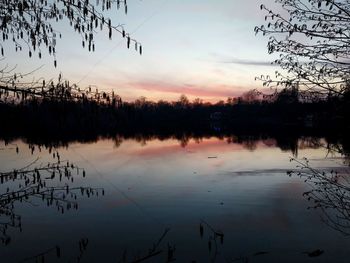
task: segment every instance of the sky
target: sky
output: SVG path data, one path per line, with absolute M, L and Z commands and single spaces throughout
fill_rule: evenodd
M 72 83 L 78 83 L 81 87 L 96 86 L 101 90 L 113 90 L 126 101 L 134 100 L 142 96 L 150 100 L 157 101 L 161 99 L 175 101 L 184 93 L 191 100 L 198 97 L 205 101 L 214 102 L 237 96 L 251 89 L 263 89 L 262 83 L 253 79 L 257 76 L 268 74 L 273 75 L 277 67 L 269 65 L 274 58 L 267 54 L 267 37 L 254 34 L 254 27 L 264 23 L 264 14 L 260 9 L 260 3 L 272 7 L 276 5 L 273 0 L 128 0 L 128 15 L 121 10 L 109 13 L 114 24 L 123 24 L 126 30 L 143 45 L 143 56 L 139 55 L 133 48 L 127 50 L 125 40 L 115 34 L 110 41 L 107 32 L 99 31 L 97 35 L 95 53 L 81 47 L 81 38 L 65 23 L 54 24 L 63 37 L 57 41 L 57 68 L 54 67 L 53 58 L 44 54 L 42 59 L 28 57 L 27 50 L 16 53 L 13 46 L 5 46 L 6 60 L 0 61 L 1 65 L 17 66 L 16 71 L 25 72 L 40 68 L 33 74 L 33 78 L 57 79 L 59 73 Z

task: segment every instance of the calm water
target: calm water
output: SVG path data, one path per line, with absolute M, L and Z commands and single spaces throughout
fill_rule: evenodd
M 166 262 L 168 247 L 175 248 L 174 256 L 177 262 L 233 262 L 243 262 L 247 259 L 251 262 L 349 262 L 350 252 L 350 238 L 331 228 L 321 220 L 323 214 L 320 210 L 306 209 L 311 204 L 301 194 L 309 189 L 305 182 L 296 176 L 288 177 L 285 171 L 295 168 L 296 163 L 288 161 L 294 154 L 290 151 L 282 151 L 273 139 L 251 142 L 237 143 L 213 137 L 195 141 L 191 139 L 185 143 L 174 139 L 162 140 L 113 140 L 102 140 L 92 143 L 75 143 L 57 149 L 62 160 L 67 160 L 86 170 L 86 177 L 74 174 L 74 182 L 69 182 L 70 186 L 88 186 L 104 189 L 106 195 L 88 197 L 78 194 L 79 209 L 61 213 L 53 206 L 49 207 L 38 198 L 32 197 L 26 202 L 15 202 L 14 212 L 22 217 L 22 232 L 16 227 L 8 226 L 7 235 L 11 237 L 11 243 L 0 247 L 0 262 L 19 262 L 24 259 L 44 252 L 56 246 L 60 247 L 61 256 L 58 260 L 54 251 L 47 253 L 45 262 L 75 262 L 80 253 L 79 242 L 82 238 L 88 238 L 89 242 L 80 262 L 122 262 L 123 254 L 127 262 L 133 262 L 134 257 L 146 255 L 166 230 L 170 228 L 156 249 L 163 252 L 143 262 Z M 34 166 L 38 167 L 54 161 L 49 149 L 35 147 L 33 154 L 26 143 L 19 140 L 6 146 L 1 142 L 0 161 L 1 173 L 26 166 L 39 157 Z M 333 168 L 344 169 L 340 159 L 327 153 L 324 148 L 311 147 L 305 142 L 299 141 L 298 157 L 308 157 L 313 167 L 329 170 Z M 208 250 L 208 243 L 213 233 L 210 227 L 224 234 L 223 245 L 218 239 L 211 241 L 212 249 Z M 316 258 L 309 257 L 307 253 L 319 249 L 325 252 Z M 1 195 L 16 182 L 7 182 L 0 186 Z M 69 181 L 60 182 L 56 178 L 50 181 L 52 185 L 63 185 Z M 199 236 L 201 222 L 203 227 L 203 237 Z M 1 213 L 0 217 L 2 221 L 7 218 Z M 16 144 L 19 150 L 16 154 Z

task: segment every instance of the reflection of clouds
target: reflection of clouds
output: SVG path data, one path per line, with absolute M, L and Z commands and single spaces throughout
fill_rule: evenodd
M 268 139 L 262 140 L 263 144 L 269 147 L 274 147 L 278 144 L 277 143 L 276 139 L 270 138 Z
M 160 157 L 171 154 L 186 153 L 188 154 L 218 151 L 219 152 L 230 152 L 233 150 L 241 150 L 242 146 L 239 144 L 232 144 L 228 147 L 227 143 L 216 138 L 209 139 L 205 139 L 199 143 L 195 141 L 191 140 L 187 143 L 186 148 L 181 147 L 180 141 L 174 141 L 176 140 L 157 142 L 146 148 L 140 148 L 135 150 L 130 154 L 142 157 L 148 156 L 149 157 L 155 157 L 159 156 Z
M 155 157 L 160 156 L 160 157 L 165 155 L 174 154 L 181 152 L 187 152 L 181 147 L 180 146 L 178 142 L 177 144 L 169 145 L 162 145 L 154 147 L 150 147 L 142 149 L 142 148 L 131 153 L 133 155 L 135 155 L 141 157 Z
M 254 155 L 242 145 L 242 140 L 226 142 L 228 138 L 224 137 L 220 139 L 216 137 L 206 138 L 205 136 L 198 144 L 198 140 L 191 138 L 185 148 L 181 147 L 180 137 L 178 138 L 172 137 L 165 140 L 161 140 L 151 137 L 147 141 L 147 145 L 143 146 L 131 139 L 123 139 L 123 143 L 117 148 L 111 149 L 111 140 L 108 146 L 108 140 L 102 141 L 98 144 L 91 145 L 82 151 L 94 153 L 94 155 L 88 155 L 97 162 L 105 164 L 104 169 L 110 170 L 114 165 L 118 165 L 119 169 L 127 169 L 136 161 L 142 160 L 143 165 L 149 161 L 156 161 L 161 159 L 165 162 L 169 160 L 177 161 L 177 165 L 181 163 L 187 165 L 192 162 L 199 164 L 202 170 L 218 169 L 228 171 L 247 170 L 251 171 L 271 167 L 272 163 L 276 164 L 276 167 L 281 167 L 279 155 L 279 151 L 274 147 L 269 147 L 259 140 L 256 145 L 256 150 Z M 215 159 L 208 159 L 210 155 L 219 157 Z M 139 170 L 140 166 L 134 166 L 133 170 Z M 245 160 L 247 157 L 252 161 Z M 194 170 L 199 171 L 197 166 Z M 233 166 L 236 169 L 229 169 Z M 264 153 L 262 155 L 261 149 Z
M 213 165 L 213 166 L 218 168 L 221 167 L 225 166 L 226 162 L 227 161 L 221 160 L 220 161 L 216 161 Z

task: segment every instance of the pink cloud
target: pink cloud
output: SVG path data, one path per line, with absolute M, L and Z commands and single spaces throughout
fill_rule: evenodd
M 225 99 L 228 97 L 234 97 L 239 96 L 244 88 L 236 86 L 223 85 L 211 86 L 203 85 L 185 84 L 181 85 L 169 83 L 154 81 L 141 81 L 137 82 L 129 83 L 129 86 L 142 90 L 149 92 L 157 92 L 168 93 L 183 94 L 195 97 L 208 97 L 220 99 Z

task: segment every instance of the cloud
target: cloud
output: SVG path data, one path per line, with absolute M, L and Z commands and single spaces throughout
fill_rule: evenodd
M 237 58 L 226 54 L 222 54 L 214 52 L 210 52 L 209 55 L 210 58 L 209 61 L 218 63 L 227 64 L 233 64 L 251 66 L 260 66 L 269 67 L 273 66 L 276 67 L 276 65 L 271 63 L 272 60 L 269 59 L 265 60 L 258 60 L 246 58 Z
M 140 81 L 136 82 L 129 83 L 129 85 L 140 90 L 151 92 L 172 93 L 179 94 L 183 94 L 196 97 L 214 97 L 220 99 L 235 96 L 239 96 L 244 88 L 236 86 L 224 85 L 209 86 L 207 85 L 182 84 L 182 85 L 158 81 Z
M 219 63 L 236 64 L 240 65 L 257 66 L 275 66 L 273 63 L 272 65 L 270 61 L 262 61 L 246 59 L 230 58 L 227 59 L 223 59 L 219 61 Z

